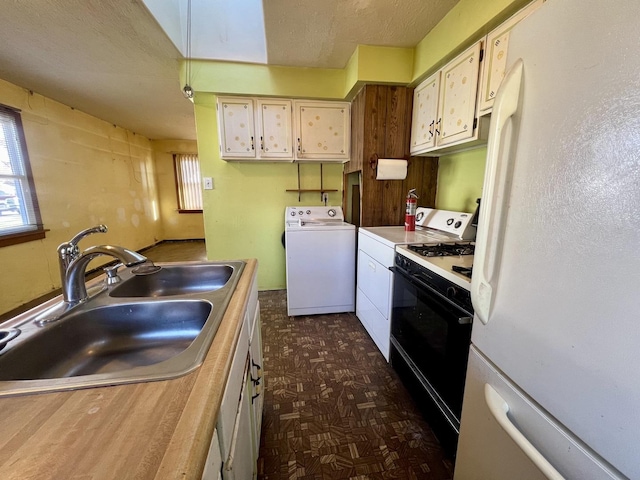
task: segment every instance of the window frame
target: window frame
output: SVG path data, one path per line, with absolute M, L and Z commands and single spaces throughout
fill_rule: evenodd
M 28 152 L 20 110 L 4 105 L 0 104 L 0 112 L 12 117 L 15 124 L 17 134 L 15 139 L 17 143 L 16 147 L 20 150 L 24 172 L 23 177 L 27 184 L 32 208 L 34 224 L 36 228 L 26 229 L 22 231 L 7 233 L 0 232 L 0 248 L 41 239 L 45 238 L 47 231 L 42 222 L 39 205 Z
M 198 174 L 199 172 L 198 183 L 202 191 L 201 182 L 201 175 L 199 157 L 197 153 L 173 153 L 173 164 L 175 188 L 176 192 L 177 211 L 181 214 L 202 214 L 204 209 L 187 209 L 183 208 L 181 197 L 181 188 L 182 182 L 179 173 L 180 169 L 179 164 L 181 156 L 195 156 L 198 160 Z M 201 206 L 204 199 L 201 196 Z

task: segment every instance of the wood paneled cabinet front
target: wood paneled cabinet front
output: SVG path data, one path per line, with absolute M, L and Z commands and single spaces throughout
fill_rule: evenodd
M 458 56 L 433 75 L 420 84 L 414 91 L 414 111 L 412 121 L 411 155 L 421 155 L 432 151 L 436 154 L 448 153 L 442 151 L 443 148 L 461 144 L 478 139 L 481 132 L 476 117 L 476 108 L 482 43 L 478 42 Z

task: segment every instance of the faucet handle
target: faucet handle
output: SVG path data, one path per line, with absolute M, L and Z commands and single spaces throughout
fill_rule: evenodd
M 106 233 L 108 230 L 107 226 L 103 224 L 83 230 L 77 234 L 67 243 L 75 247 L 77 246 L 78 242 L 88 235 L 95 233 Z

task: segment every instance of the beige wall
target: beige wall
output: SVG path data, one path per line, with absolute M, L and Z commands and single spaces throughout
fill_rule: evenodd
M 197 141 L 175 140 L 155 140 L 151 142 L 155 161 L 159 203 L 162 222 L 162 239 L 167 240 L 198 239 L 205 239 L 203 213 L 178 213 L 173 160 L 173 153 L 198 154 Z
M 44 227 L 48 230 L 46 239 L 0 248 L 0 313 L 11 310 L 60 286 L 56 249 L 59 244 L 69 239 L 80 230 L 102 223 L 109 227 L 109 233 L 96 235 L 81 241 L 81 247 L 106 243 L 122 245 L 134 249 L 146 247 L 162 239 L 162 229 L 158 201 L 156 175 L 151 142 L 146 138 L 4 81 L 0 80 L 0 103 L 21 110 L 26 140 Z

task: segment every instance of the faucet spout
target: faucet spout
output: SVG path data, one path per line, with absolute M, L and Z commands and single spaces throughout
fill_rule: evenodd
M 76 304 L 85 301 L 88 295 L 86 290 L 85 279 L 86 269 L 91 260 L 102 255 L 110 256 L 118 260 L 127 266 L 131 266 L 146 262 L 147 258 L 140 254 L 120 246 L 101 245 L 87 248 L 84 252 L 72 260 L 68 266 L 65 273 L 62 284 L 63 297 L 65 302 L 72 304 Z

